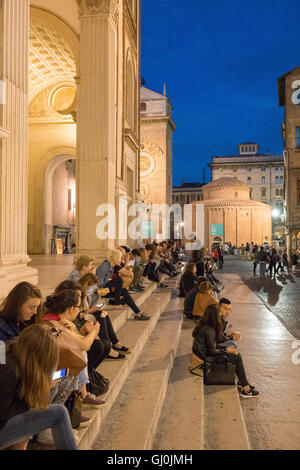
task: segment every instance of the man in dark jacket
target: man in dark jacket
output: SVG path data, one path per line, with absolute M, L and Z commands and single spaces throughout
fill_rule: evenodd
M 238 333 L 233 333 L 229 335 L 226 332 L 226 331 L 228 324 L 228 318 L 229 316 L 232 312 L 232 307 L 231 302 L 229 299 L 225 298 L 221 298 L 219 302 L 220 308 L 220 313 L 222 325 L 223 332 L 223 336 L 219 344 L 221 346 L 227 347 L 230 346 L 236 347 L 234 348 L 237 349 L 237 344 L 233 341 L 236 341 L 240 339 L 240 334 Z

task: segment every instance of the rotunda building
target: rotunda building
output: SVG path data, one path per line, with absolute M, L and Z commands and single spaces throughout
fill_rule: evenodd
M 203 201 L 193 203 L 193 222 L 195 221 L 196 205 L 200 204 L 204 205 L 204 246 L 210 250 L 213 244 L 218 243 L 230 243 L 236 246 L 253 242 L 259 244 L 266 242 L 271 242 L 271 235 L 272 231 L 271 222 L 271 207 L 267 204 L 251 200 L 250 197 L 250 187 L 246 184 L 234 178 L 227 177 L 223 177 L 203 186 Z

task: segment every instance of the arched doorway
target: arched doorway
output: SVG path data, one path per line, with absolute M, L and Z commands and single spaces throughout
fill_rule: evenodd
M 75 242 L 76 230 L 76 162 L 75 156 L 69 155 L 58 155 L 50 161 L 45 172 L 44 214 L 44 222 L 43 245 L 45 254 L 61 254 L 66 251 L 69 252 Z

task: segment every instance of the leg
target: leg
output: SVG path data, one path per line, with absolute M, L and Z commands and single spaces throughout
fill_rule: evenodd
M 140 313 L 140 310 L 136 305 L 133 299 L 129 293 L 127 289 L 122 288 L 121 293 L 121 294 L 124 298 L 126 303 L 134 312 L 136 314 Z
M 120 299 L 121 293 L 123 286 L 123 281 L 120 277 L 107 282 L 109 283 L 105 286 L 108 287 L 110 290 L 110 292 L 114 294 L 113 295 L 115 305 L 119 305 L 120 303 Z M 114 289 L 113 293 L 112 289 Z
M 109 353 L 111 348 L 111 342 L 104 339 L 99 339 L 101 340 L 95 340 L 92 345 L 89 351 L 88 352 L 88 368 L 90 369 L 92 368 L 97 369 L 97 368 L 102 362 Z
M 22 441 L 46 429 L 51 428 L 55 445 L 57 450 L 77 450 L 77 449 L 67 409 L 62 405 L 50 405 L 46 410 L 40 410 L 32 409 L 25 413 L 17 415 L 9 420 L 4 427 L 0 429 L 0 449 L 6 448 Z

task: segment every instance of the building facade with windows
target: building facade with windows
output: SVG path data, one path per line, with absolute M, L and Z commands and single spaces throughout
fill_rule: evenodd
M 185 204 L 191 204 L 198 201 L 202 201 L 203 199 L 202 187 L 205 183 L 184 183 L 183 178 L 181 181 L 181 186 L 173 186 L 173 190 L 172 201 L 173 204 L 180 204 L 183 209 Z
M 278 89 L 279 107 L 284 106 L 284 120 L 282 124 L 282 134 L 284 145 L 285 187 L 286 233 L 286 239 L 288 251 L 292 248 L 300 248 L 300 65 L 279 78 L 277 83 Z
M 239 155 L 219 156 L 213 156 L 209 165 L 212 171 L 212 179 L 213 181 L 222 177 L 228 177 L 235 178 L 247 184 L 250 189 L 250 197 L 252 200 L 265 203 L 271 206 L 272 210 L 273 234 L 273 238 L 282 238 L 284 231 L 284 226 L 283 222 L 284 214 L 284 160 L 282 155 L 274 155 L 258 153 L 259 144 L 248 142 L 238 145 Z

